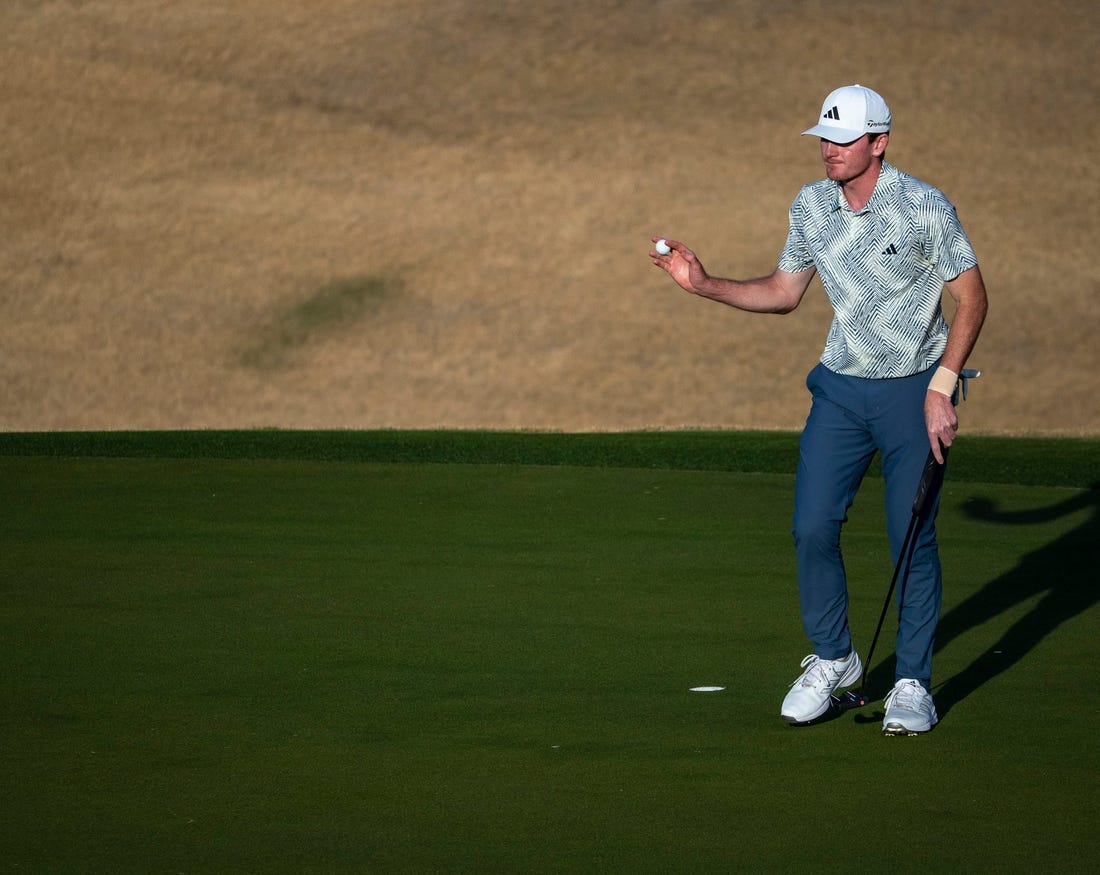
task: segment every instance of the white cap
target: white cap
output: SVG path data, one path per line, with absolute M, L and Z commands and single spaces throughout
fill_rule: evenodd
M 882 133 L 891 130 L 891 113 L 883 98 L 875 91 L 857 84 L 839 88 L 830 93 L 823 102 L 819 123 L 802 133 L 842 144 L 851 142 L 867 134 Z

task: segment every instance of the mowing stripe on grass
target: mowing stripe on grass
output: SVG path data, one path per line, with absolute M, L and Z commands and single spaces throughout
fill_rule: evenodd
M 313 431 L 247 430 L 243 431 L 92 432 L 0 433 L 0 456 L 215 458 L 263 458 L 377 462 L 423 462 L 453 464 L 559 465 L 785 473 L 793 473 L 797 464 L 798 434 L 793 432 L 723 431 L 643 432 L 571 434 L 531 432 L 453 431 Z M 1100 488 L 1100 439 L 962 436 L 953 449 L 948 478 L 959 481 Z

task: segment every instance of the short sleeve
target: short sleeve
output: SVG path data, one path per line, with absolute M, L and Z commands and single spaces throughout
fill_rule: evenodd
M 935 266 L 938 276 L 945 282 L 953 280 L 960 274 L 978 264 L 977 257 L 957 215 L 956 209 L 939 190 L 931 190 L 920 207 L 921 220 L 925 227 L 930 247 L 929 258 Z
M 803 193 L 800 193 L 791 206 L 789 213 L 789 230 L 787 239 L 779 259 L 778 268 L 789 273 L 799 273 L 809 269 L 815 265 L 813 256 L 806 242 L 805 231 L 806 210 Z

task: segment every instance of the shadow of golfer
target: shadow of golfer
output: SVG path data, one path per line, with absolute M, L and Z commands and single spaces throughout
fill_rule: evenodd
M 1100 483 L 1053 506 L 1001 513 L 988 498 L 974 498 L 962 507 L 969 517 L 996 524 L 1020 526 L 1043 524 L 1083 510 L 1091 511 L 1082 523 L 1036 551 L 1022 557 L 1015 567 L 991 581 L 942 616 L 938 628 L 936 643 L 937 652 L 962 634 L 1041 594 L 1041 598 L 988 649 L 935 691 L 936 706 L 941 716 L 987 681 L 1018 663 L 1063 623 L 1089 609 L 1100 597 L 1095 561 L 1096 544 L 1100 541 Z

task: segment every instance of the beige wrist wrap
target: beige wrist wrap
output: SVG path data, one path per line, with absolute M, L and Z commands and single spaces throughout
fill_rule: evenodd
M 949 397 L 954 393 L 958 378 L 958 374 L 945 367 L 940 366 L 935 373 L 928 387 L 929 391 L 934 391 Z

